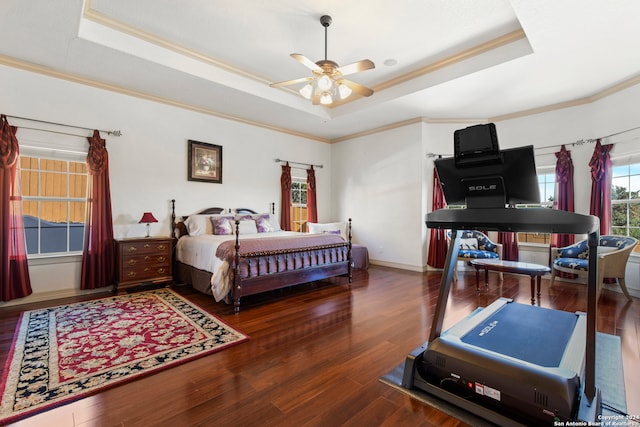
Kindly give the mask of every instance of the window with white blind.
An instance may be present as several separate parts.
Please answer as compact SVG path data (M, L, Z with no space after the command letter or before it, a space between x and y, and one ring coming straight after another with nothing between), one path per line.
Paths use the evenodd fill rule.
M611 233L615 235L630 236L640 239L640 163L634 163L632 164L619 164L612 167L611 206ZM637 246L635 251L640 251Z
M292 201L291 205L292 213L291 218L293 227L292 231L302 232L306 232L307 214L307 181L306 177L298 177L292 176L292 189L291 193Z
M79 161L77 154L65 157L64 153L49 154L44 156L30 155L22 155L20 159L22 198L22 205L28 257L51 255L59 255L81 253L83 248L87 181L88 177L86 161Z

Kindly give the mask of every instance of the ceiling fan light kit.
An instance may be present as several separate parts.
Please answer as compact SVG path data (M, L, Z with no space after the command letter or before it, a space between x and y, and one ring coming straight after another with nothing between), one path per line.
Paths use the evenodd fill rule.
M347 99L353 92L366 97L373 95L373 90L354 82L344 79L346 75L375 68L375 64L367 59L363 60L341 67L335 62L327 59L327 29L333 20L329 15L324 15L320 18L320 22L325 29L325 59L314 63L303 55L299 54L291 54L292 57L313 71L313 77L290 80L271 84L272 87L277 87L307 82L298 92L305 98L311 100L313 104L331 105L334 101Z

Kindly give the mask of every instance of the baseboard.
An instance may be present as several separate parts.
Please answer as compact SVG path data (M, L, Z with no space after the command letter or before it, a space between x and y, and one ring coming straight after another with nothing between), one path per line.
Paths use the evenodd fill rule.
M420 266L389 262L380 260L370 259L369 262L370 264L379 266L395 268L399 269L412 271L419 272L424 272L427 270L427 266Z
M49 301L71 297L89 295L101 293L107 293L112 287L105 287L103 288L89 290L71 289L67 289L55 291L41 292L32 294L26 297L0 303L0 308L7 307L17 306L45 301Z

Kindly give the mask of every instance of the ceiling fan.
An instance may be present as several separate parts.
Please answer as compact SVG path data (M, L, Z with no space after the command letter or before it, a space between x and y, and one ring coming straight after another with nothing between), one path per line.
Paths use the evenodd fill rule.
M367 59L363 60L341 67L335 62L327 59L327 28L332 24L332 18L324 14L319 20L325 30L325 58L314 63L304 55L296 53L289 55L313 71L313 76L270 84L271 87L285 86L307 82L305 86L299 91L304 98L311 99L313 105L321 104L328 105L339 99L344 100L353 92L366 97L373 94L373 90L357 83L344 79L344 76L375 68L375 64Z

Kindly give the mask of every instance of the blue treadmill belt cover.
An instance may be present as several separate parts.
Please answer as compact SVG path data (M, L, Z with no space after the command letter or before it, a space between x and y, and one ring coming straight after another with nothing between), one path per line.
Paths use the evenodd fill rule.
M513 303L505 306L465 335L461 339L464 343L512 357L545 367L555 367L559 366L567 343L574 330L578 318L578 314L521 304Z

